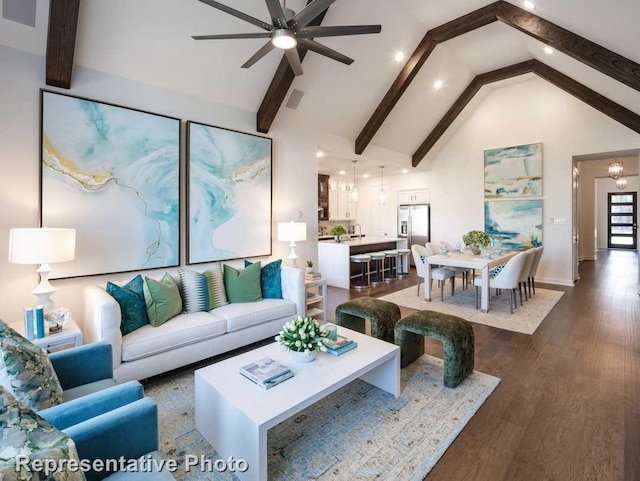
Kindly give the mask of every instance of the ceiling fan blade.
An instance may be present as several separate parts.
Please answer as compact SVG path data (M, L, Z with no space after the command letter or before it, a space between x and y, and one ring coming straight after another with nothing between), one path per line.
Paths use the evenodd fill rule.
M279 28L287 28L287 22L285 14L279 0L265 0L272 20L273 24Z
M264 22L261 20L229 7L214 0L199 0L199 1L208 5L245 21L257 26L265 30L269 31L273 30L273 26Z
M275 48L270 40L249 59L242 65L242 68L249 68L268 53Z
M206 35L200 35L192 36L193 39L198 40L228 39L244 39L263 38L267 38L271 37L271 33L265 32L260 32L258 33L248 33L228 34Z
M307 25L322 12L326 9L337 0L314 0L289 21L289 26L295 29L298 29Z
M303 71L300 58L298 53L297 48L293 48L285 50L285 54L292 69L295 75L298 76L303 74Z
M297 32L298 38L312 38L321 37L344 36L350 35L373 34L381 33L381 25L361 25L359 26L310 26L301 28Z
M352 64L354 60L336 51L318 43L313 40L300 38L298 41L298 45L301 47L315 52L348 65Z

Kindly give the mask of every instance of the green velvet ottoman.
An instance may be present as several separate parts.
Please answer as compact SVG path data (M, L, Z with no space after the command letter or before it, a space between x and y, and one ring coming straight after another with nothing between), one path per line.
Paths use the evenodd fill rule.
M403 368L414 361L424 353L424 336L436 339L443 343L444 361L444 386L453 388L460 384L474 369L474 335L471 323L459 317L432 311L425 310L416 312L399 320L395 326L395 343L401 347L401 364Z
M369 297L360 297L339 305L336 309L336 324L362 333L365 333L365 319L369 319L371 323L371 336L392 343L394 343L394 329L396 322L400 319L401 315L400 309L396 304L386 301Z

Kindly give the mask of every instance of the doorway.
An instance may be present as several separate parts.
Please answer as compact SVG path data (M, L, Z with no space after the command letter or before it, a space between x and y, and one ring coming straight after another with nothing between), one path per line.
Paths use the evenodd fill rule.
M637 249L637 241L636 232L637 226L636 222L637 216L637 192L617 192L608 194L608 209L607 214L608 218L607 243L609 248L626 249Z

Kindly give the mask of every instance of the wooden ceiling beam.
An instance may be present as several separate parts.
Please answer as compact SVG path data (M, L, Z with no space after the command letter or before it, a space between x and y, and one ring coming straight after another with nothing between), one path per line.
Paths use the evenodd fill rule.
M80 0L50 0L50 4L46 54L46 85L70 89L72 76Z
M593 42L514 5L505 1L501 0L497 2L497 16L500 21L560 51L610 77L640 92L640 64L624 57Z
M435 48L437 44L481 27L496 21L496 4L491 4L428 31L412 54L357 138L355 144L355 154L362 154L365 149L420 70Z
M624 57L591 41L503 0L498 1L469 14L430 30L424 38L358 136L355 145L355 152L361 155L368 145L437 44L486 25L497 20L530 36L622 83L640 92L640 64ZM428 39L430 49L423 48Z
M261 133L268 133L283 102L289 89L293 82L295 75L285 55L283 55L272 80L267 90L257 113L257 131ZM329 8L327 8L308 24L311 26L319 26L322 22ZM306 49L298 48L298 52L301 63L308 52ZM312 1L307 0L307 5Z
M640 116L558 71L539 61L534 59L482 74L475 77L449 110L443 117L412 156L412 164L415 168L433 147L464 109L482 86L502 80L532 72L616 121L640 134Z

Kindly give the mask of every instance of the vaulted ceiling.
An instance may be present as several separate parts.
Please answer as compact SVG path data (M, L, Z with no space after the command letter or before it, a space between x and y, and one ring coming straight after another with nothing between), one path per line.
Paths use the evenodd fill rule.
M251 40L193 41L190 35L254 31L252 26L195 0L128 0L86 1L80 2L74 60L75 64L257 113L276 74L282 55L275 50L249 69L239 68L264 43L263 39ZM382 24L382 34L318 39L322 43L355 59L350 67L310 52L303 61L304 75L287 80L285 75L276 78L276 88L286 89L285 102L293 88L305 93L296 110L282 106L273 113L273 127L292 125L306 126L353 140L355 152L356 141L407 62L394 62L394 55L402 50L408 59L428 31L493 3L485 0L459 0L452 2L437 0L338 0L327 10L322 25ZM458 36L438 43L397 102L366 144L414 156L429 135L478 75L534 59L627 110L630 115L640 114L640 91L557 50L551 56L545 53L543 43L499 20L477 28ZM636 0L582 0L537 0L534 14L618 54L635 63L640 63L640 31L636 25L640 16L640 3ZM42 55L46 53L49 0L39 0L35 29L0 18L0 44ZM267 21L270 17L263 0L220 0L236 9ZM287 0L287 7L299 12L308 0ZM485 84L481 89L501 88L502 82ZM50 0L72 6L77 0ZM437 151L437 143L427 151L427 158ZM441 79L443 86L436 90L432 84ZM509 81L528 80L531 73ZM510 0L512 5L522 8L520 0ZM638 77L640 71L632 68L629 74Z

